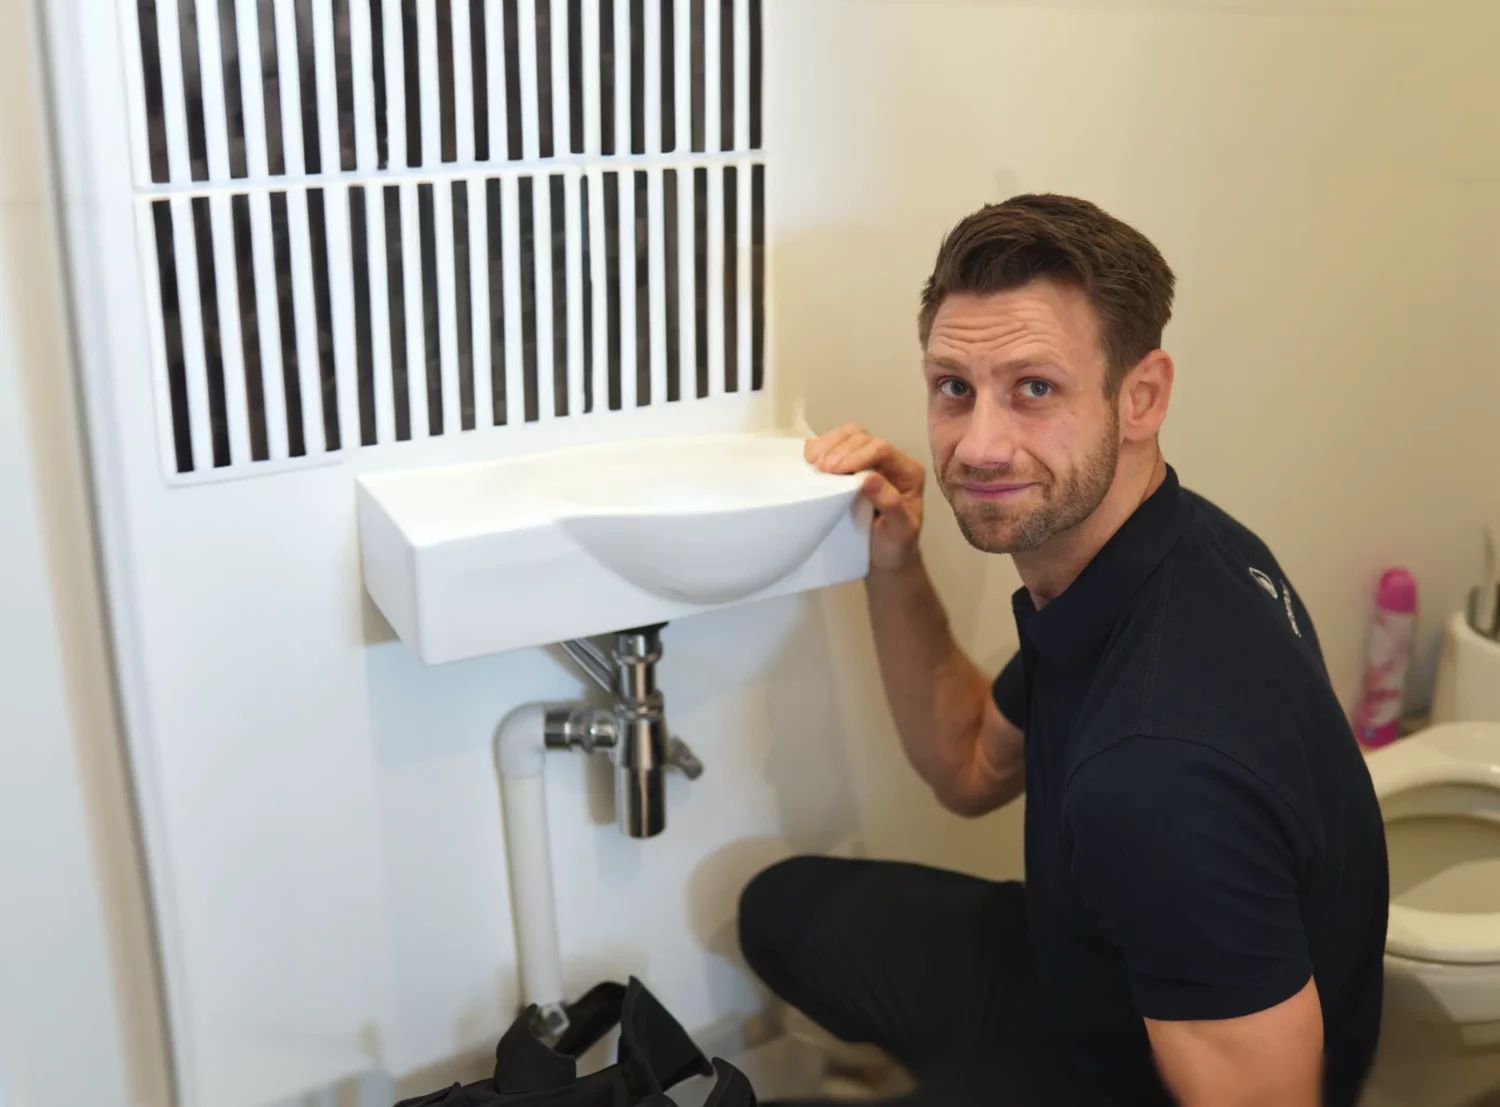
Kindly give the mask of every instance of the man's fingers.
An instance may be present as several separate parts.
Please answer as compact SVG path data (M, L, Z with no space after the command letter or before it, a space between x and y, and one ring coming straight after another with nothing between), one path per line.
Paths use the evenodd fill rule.
M893 451L888 442L861 433L851 436L830 450L817 464L826 472L851 473L865 469L878 468L891 457Z
M888 441L871 436L857 424L849 423L805 443L804 457L822 472L845 474L869 470L877 471L894 484L900 494L908 494L921 489L925 475L921 463L894 448Z
M804 445L804 457L809 463L817 464L833 450L855 436L865 435L864 429L852 421L807 441Z
M896 486L878 473L872 472L866 476L861 487L861 492L874 506L881 515L887 517L898 514L904 503L904 496Z

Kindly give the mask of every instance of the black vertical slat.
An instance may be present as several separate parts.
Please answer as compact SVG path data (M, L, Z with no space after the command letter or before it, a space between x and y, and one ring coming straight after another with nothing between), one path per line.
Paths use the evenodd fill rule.
M581 0L568 0L568 23L569 33L568 50L569 82L572 92L569 103L570 152L577 154L584 152L583 55L582 42L583 38L583 17Z
M489 66L487 47L487 35L486 10L484 0L470 0L470 25L474 142L475 158L479 161L486 161L490 157L488 96Z
M456 97L454 68L451 0L436 0L436 31L440 135L440 159L444 162L453 162L457 158L456 135Z
M662 149L668 152L675 151L677 140L677 125L675 99L676 66L675 61L675 4L668 0L662 0L660 15L660 74L661 100L660 104Z
M720 0L720 68L719 73L720 95L720 149L726 151L733 149L735 140L735 60L734 37L735 30L734 9L734 0Z
M170 404L176 469L180 473L191 472L193 468L191 429L188 408L184 346L181 324L181 309L174 248L174 232L170 201L159 200L152 203L163 326L163 346Z
M663 221L663 249L665 320L666 398L669 402L681 399L679 276L678 265L678 182L679 172L673 169L663 171L664 206Z
M494 426L504 426L507 420L505 308L504 292L503 239L501 184L499 180L488 180L486 186L488 248L490 344L491 356L492 416Z
M327 233L324 195L322 189L309 189L307 195L308 218L319 363L321 412L327 451L335 451L341 448L341 432L338 416L337 382L333 344L330 289L330 251Z
M537 98L539 145L539 157L550 157L554 155L554 109L552 93L551 24L551 0L535 0L535 31Z
M384 21L382 0L368 0L370 12L371 42L377 167L382 170L389 167L389 147L388 94L384 55Z
M552 298L554 415L565 416L569 414L568 365L569 341L568 329L566 209L565 182L560 174L550 177L550 234Z
M739 391L738 354L738 279L737 170L730 165L723 168L723 246L724 386L727 392Z
M709 379L708 352L708 244L709 230L707 204L707 169L697 168L693 171L694 181L694 212L695 234L694 246L696 339L695 343L697 396L702 397L708 395Z
M260 57L256 60L261 72L264 124L268 173L281 176L286 171L282 112L280 93L280 66L274 19L274 4L280 0L258 0L258 18Z
M461 180L450 182L454 260L456 334L460 403L460 425L462 430L472 430L476 427L475 385L473 369L472 316L468 194L467 183Z
M521 102L520 83L520 48L518 22L518 3L508 0L502 5L507 114L507 156L511 161L523 158L523 132L520 106Z
M179 0L179 34L184 104L189 152L189 161L192 180L208 180L208 170L196 8L195 0Z
M398 186L388 185L383 188L386 251L389 330L395 434L398 442L411 439L411 421L404 285L404 267L400 192Z
M523 361L522 374L524 419L528 422L535 422L539 416L536 299L536 246L534 226L533 179L527 175L518 180L520 287Z
M650 365L651 353L649 263L650 259L648 177L646 171L636 171L634 175L635 215L634 219L636 311L635 327L636 347L637 406L644 406L652 402Z
M751 388L758 391L762 388L764 381L765 339L765 165L757 164L752 167L751 278L752 283L751 294L752 328L751 339Z
M592 246L589 201L590 178L585 175L580 182L580 199L581 273L582 361L584 404L584 413L592 412L594 403L593 374L592 370L594 337L593 328Z
M422 77L418 41L418 23L417 0L403 0L402 10L405 112L406 126L407 167L415 167L422 165L422 133L420 91Z
M601 151L604 155L613 155L615 151L616 119L615 88L615 43L616 35L613 0L599 0L599 68Z
M137 0L138 22L142 68L146 131L151 180L157 184L169 180L169 164L167 151L158 26L156 12L156 0ZM166 233L170 240L170 224ZM162 232L158 229L158 244Z
M645 22L643 0L631 0L631 20L629 40L631 77L631 102L630 107L631 129L631 151L636 154L646 153L645 137L646 125Z
M270 195L273 256L277 288L277 306L289 449L291 457L301 457L307 453L303 424L303 414L293 289L291 278L291 251L286 193L275 192Z
M258 325L258 299L254 267L249 195L239 194L231 197L231 208L235 261L235 268L247 413L252 460L260 461L269 458L269 451L264 392L264 372Z
M749 42L748 59L749 67L748 82L750 101L749 107L750 147L759 150L763 144L762 121L762 90L763 68L762 39L762 0L749 0Z
M349 230L351 246L354 301L354 319L357 389L361 445L373 445L378 441L374 386L373 327L371 315L370 260L368 253L368 219L366 189L357 185L349 190Z
M217 300L217 277L214 266L212 227L209 201L205 196L191 199L191 206L196 254L205 369L214 467L222 467L231 464L222 351L222 333Z
M350 0L332 0L335 77L341 168L352 171L356 165L356 150L351 38L350 29Z
M304 167L309 174L321 172L320 139L316 92L316 64L312 21L311 0L293 0L295 5L300 94L301 98Z
M691 109L691 151L702 152L706 150L706 47L705 0L692 0L690 7Z
M433 184L424 182L418 186L420 245L420 260L423 295L424 344L428 401L428 435L436 436L443 433L443 405L435 227Z
M619 203L619 174L611 172L603 176L606 302L606 334L607 402L609 410L619 410L622 406L621 360L622 355L621 278L619 238L620 232Z

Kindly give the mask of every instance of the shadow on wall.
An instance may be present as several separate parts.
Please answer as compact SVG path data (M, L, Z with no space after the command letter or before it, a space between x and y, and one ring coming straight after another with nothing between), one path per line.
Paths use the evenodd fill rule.
M734 974L711 974L710 983L723 982L713 1000L721 1010L731 1010L741 1000L729 990L735 974L750 975L739 950L737 934L738 898L756 873L786 857L806 853L855 853L859 851L857 781L850 764L860 740L830 689L843 662L838 650L839 636L830 625L826 606L814 595L795 596L797 614L758 689L764 701L763 733L751 737L760 758L749 766L764 788L746 789L742 796L768 795L775 809L775 835L731 841L703 859L689 876L686 893L690 930L701 948L734 966Z

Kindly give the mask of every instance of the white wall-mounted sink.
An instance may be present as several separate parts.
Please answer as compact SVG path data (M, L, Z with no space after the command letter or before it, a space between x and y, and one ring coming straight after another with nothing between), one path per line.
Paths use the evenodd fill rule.
M399 634L425 662L434 663L605 632L859 578L867 571L870 510L858 493L859 477L822 474L803 460L800 435L740 433L706 437L635 440L441 468L371 474L358 478L358 513L366 589Z

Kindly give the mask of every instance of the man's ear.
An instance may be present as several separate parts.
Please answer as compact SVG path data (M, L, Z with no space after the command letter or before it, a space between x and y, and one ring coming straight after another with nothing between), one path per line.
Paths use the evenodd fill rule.
M1127 442L1145 442L1157 435L1166 417L1171 395L1175 372L1173 360L1164 350L1156 349L1142 358L1125 376L1117 399L1122 439Z

